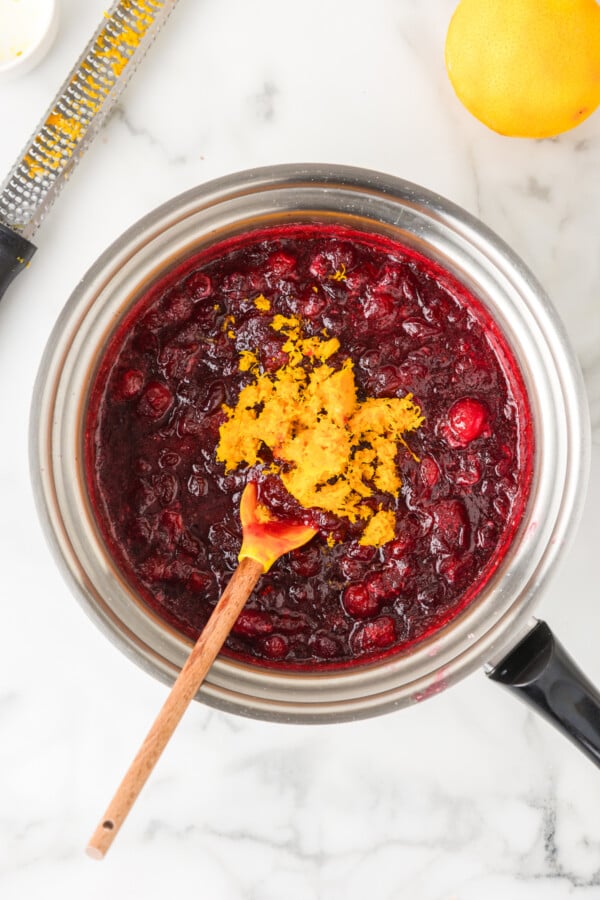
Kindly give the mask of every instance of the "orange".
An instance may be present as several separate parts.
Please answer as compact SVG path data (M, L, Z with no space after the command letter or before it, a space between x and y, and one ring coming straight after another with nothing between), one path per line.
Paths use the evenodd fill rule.
M460 100L473 115L496 132L511 136L538 138L554 136L578 125L600 104L600 7L596 0L460 0L449 26L445 49L446 67L452 84Z

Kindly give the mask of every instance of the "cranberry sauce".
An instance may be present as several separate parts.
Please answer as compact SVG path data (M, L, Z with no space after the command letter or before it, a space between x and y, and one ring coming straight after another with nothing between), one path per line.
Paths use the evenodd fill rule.
M518 526L528 496L533 450L523 381L506 342L481 304L438 267L391 241L338 228L300 225L248 234L201 255L167 277L136 305L109 343L91 390L86 426L86 465L92 505L107 546L131 585L162 618L193 639L197 637L236 565L241 540L239 498L248 477L260 483L260 499L279 516L299 516L320 526L322 532L307 545L278 561L260 583L226 643L225 651L244 660L290 668L322 668L372 660L404 648L443 626L470 602L500 562ZM257 354L261 371L276 370L286 363L285 336L272 328L274 315L298 316L307 335L325 334L340 339L339 359L352 359L359 399L413 395L426 420L396 452L402 488L391 500L373 488L371 503L395 510L395 538L379 547L360 544L362 524L314 510L303 511L264 464L227 473L216 457L220 428L251 375L239 367L242 350Z

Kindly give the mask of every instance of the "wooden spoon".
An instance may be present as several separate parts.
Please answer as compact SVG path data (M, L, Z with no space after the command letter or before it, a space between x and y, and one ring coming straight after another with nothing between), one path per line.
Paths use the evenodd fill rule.
M199 689L208 671L261 575L281 556L306 543L317 533L317 529L302 525L291 524L274 519L266 508L258 504L256 484L249 482L242 495L240 508L243 536L238 565L174 684L171 691L89 842L86 851L91 858L100 859L104 857L189 704Z

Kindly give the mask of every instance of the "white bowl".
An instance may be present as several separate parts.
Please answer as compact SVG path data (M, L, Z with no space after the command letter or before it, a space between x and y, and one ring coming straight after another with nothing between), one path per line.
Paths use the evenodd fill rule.
M54 0L0 0L0 83L11 80L33 69L42 59L50 48L57 33L59 16L58 3Z

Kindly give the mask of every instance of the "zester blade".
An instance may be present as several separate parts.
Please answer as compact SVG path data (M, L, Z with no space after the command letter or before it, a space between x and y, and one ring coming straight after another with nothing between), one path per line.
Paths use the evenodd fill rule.
M2 225L16 236L30 241L82 154L103 123L139 62L173 9L177 0L118 0L105 15L105 20L96 31L0 189L0 230Z

